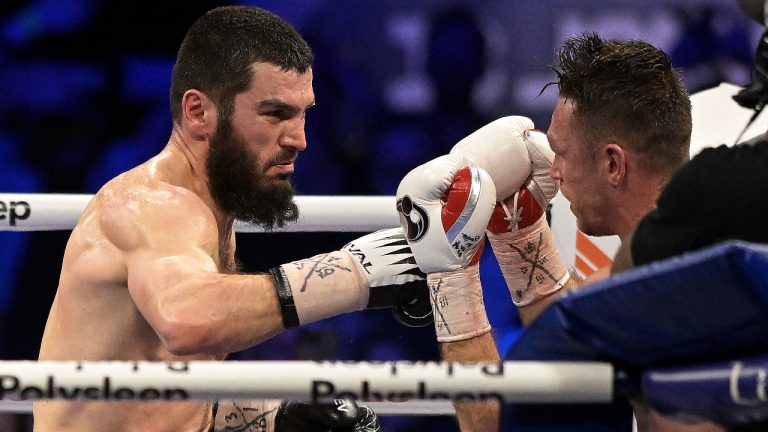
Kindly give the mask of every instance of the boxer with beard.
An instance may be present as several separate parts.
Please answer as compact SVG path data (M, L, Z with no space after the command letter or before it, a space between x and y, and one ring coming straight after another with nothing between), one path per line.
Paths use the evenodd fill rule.
M311 49L296 31L282 19L257 7L221 7L211 10L192 24L179 50L171 81L172 133L165 148L148 161L110 180L92 199L71 234L64 255L59 285L47 322L40 350L39 360L144 361L224 360L227 354L249 348L289 328L347 312L376 307L402 306L427 293L423 274L419 272L399 227L366 235L337 250L254 274L236 273L234 220L239 219L274 230L298 218L291 178L298 153L306 148L305 115L314 102ZM377 415L366 407L347 400L315 405L294 401L221 401L173 402L87 402L39 401L33 405L35 431L144 431L165 432L250 430L283 432L300 431L378 431Z
M272 166L293 164L299 151L289 149L282 149L265 164L259 162L259 154L251 154L247 149L247 143L233 131L231 118L220 118L220 126L211 140L211 148L206 165L206 172L208 176L211 194L219 206L234 215L236 219L260 225L266 229L279 228L290 222L296 221L298 217L298 208L293 200L295 190L291 181L292 173L278 174L274 180L270 181L264 172Z

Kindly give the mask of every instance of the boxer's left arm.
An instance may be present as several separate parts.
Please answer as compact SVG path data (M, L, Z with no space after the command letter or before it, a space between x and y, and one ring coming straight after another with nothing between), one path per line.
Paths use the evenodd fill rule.
M427 282L435 316L435 324L438 341L445 342L467 339L490 331L483 304L477 264L484 242L484 229L495 204L495 188L487 173L482 169L471 166L463 156L445 154L414 169L405 176L397 189L397 202L401 223L417 264L427 275Z
M483 302L478 263L484 241L483 224L486 223L495 202L495 187L482 169L468 167L474 163L456 154L441 157L411 171L401 182L397 195L401 221L420 267L428 273L431 301L435 317L435 327L443 359L449 361L474 361L499 362L499 355L491 333ZM497 401L455 403L457 418L462 431L498 431L500 406ZM451 248L456 229L461 226L462 236L473 240L469 247L456 250ZM467 199L474 195L476 199Z
M487 362L492 363L501 361L495 341L490 331L468 339L440 343L441 356L443 360L455 362ZM454 404L461 432L491 432L499 430L500 414L501 406L499 401L490 399L478 402L458 402Z

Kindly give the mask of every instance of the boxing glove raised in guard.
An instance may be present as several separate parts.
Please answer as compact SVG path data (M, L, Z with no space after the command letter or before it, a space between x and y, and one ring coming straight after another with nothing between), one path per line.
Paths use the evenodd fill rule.
M491 331L485 311L477 264L485 241L484 232L495 202L495 189L489 176L485 171L474 166L474 162L459 155L446 155L435 159L410 171L401 182L397 192L397 203L402 225L419 267L428 274L428 283L438 342L449 342L467 339Z
M556 247L544 215L550 201L559 190L559 183L548 174L555 155L550 148L545 134L534 129L534 123L528 118L520 116L509 116L495 120L462 140L452 148L451 153L461 155L472 160L489 173L496 187L498 202L488 227L488 237L515 304L523 306L537 302L561 289L568 280L569 275Z
M432 160L410 171L402 180L397 191L397 205L403 230L419 267L423 272L428 273L460 269L467 266L484 240L484 228L493 210L496 194L493 182L484 170L473 166L472 162L458 155L445 155Z
M460 155L472 161L477 166L485 170L494 182L496 193L496 201L501 201L517 192L529 176L531 172L531 162L528 150L522 138L523 133L528 130L533 129L534 125L530 119L520 116L508 116L494 120L461 140L451 149L450 154Z
M513 302L520 307L530 305L550 296L564 287L570 276L557 248L545 215L549 202L556 194L559 188L559 182L550 176L549 172L555 156L550 148L545 133L532 129L521 132L520 138L526 149L531 163L531 173L519 190L497 204L488 226L488 238L509 289Z

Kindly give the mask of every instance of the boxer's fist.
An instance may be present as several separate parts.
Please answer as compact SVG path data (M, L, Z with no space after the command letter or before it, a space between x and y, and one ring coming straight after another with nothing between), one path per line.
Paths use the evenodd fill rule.
M345 245L342 250L352 255L360 273L368 279L369 293L367 308L375 308L394 307L395 317L403 324L414 327L432 324L432 312L429 301L425 275L418 267L401 227L378 231L361 237Z
M513 302L520 307L526 306L543 301L551 302L568 281L569 275L565 265L557 250L555 242L544 215L550 201L559 190L559 183L548 174L554 160L554 155L544 134L535 130L526 130L519 136L528 154L531 165L530 175L516 193L497 203L488 225L488 238L511 294ZM527 326L539 312L530 309L526 311L520 310L520 317Z
M530 119L520 116L507 116L496 120L484 126L458 142L451 150L451 154L461 155L473 161L475 165L485 170L493 180L496 190L496 200L501 201L517 192L531 173L531 163L530 152L525 142L525 132L534 128L534 124Z
M296 401L283 401L278 408L275 420L275 432L377 432L381 429L377 416L369 407L347 400L336 400L331 402L312 404Z
M378 231L361 237L345 245L341 250L318 255L314 257L281 265L270 270L273 277L285 327L291 327L347 312L368 308L394 307L398 318L402 323L412 326L422 326L432 323L431 309L424 306L429 304L426 276L418 266L400 227Z
M464 268L474 259L479 259L478 251L484 240L484 231L496 202L496 192L493 182L487 173L462 156L454 154L439 157L414 169L405 176L397 189L397 207L400 214L401 224L419 267L426 273L439 272Z

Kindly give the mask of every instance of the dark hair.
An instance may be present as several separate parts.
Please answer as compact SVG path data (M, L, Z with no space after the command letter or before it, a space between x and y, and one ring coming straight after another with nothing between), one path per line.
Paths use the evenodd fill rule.
M172 74L170 102L174 122L181 122L181 98L188 89L197 89L209 96L220 109L220 115L229 115L233 108L234 96L248 89L252 80L252 65L257 62L267 62L278 66L286 71L293 70L303 74L311 67L313 55L307 43L291 25L276 15L260 8L241 6L229 6L212 9L195 21L188 31L180 47Z
M669 57L661 50L641 40L604 40L594 33L584 33L565 41L558 54L558 67L553 67L558 77L557 85L560 95L573 103L573 115L576 128L581 137L592 146L592 150L609 141L620 142L640 155L642 167L656 173L672 173L688 160L692 123L690 98L679 73L673 68Z

